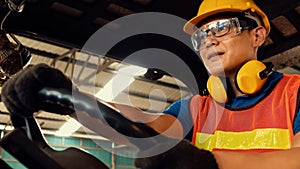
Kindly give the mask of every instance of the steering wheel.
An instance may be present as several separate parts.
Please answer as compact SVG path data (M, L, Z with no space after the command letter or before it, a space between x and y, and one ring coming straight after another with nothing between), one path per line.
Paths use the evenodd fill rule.
M5 136L1 141L1 146L17 158L22 163L29 168L46 168L52 169L71 168L69 169L89 168L108 169L108 167L100 161L91 155L85 152L75 148L69 148L63 151L57 151L51 148L47 143L41 131L40 127L33 116L31 117L22 117L11 114L10 115L12 122L16 129L11 133ZM51 102L66 107L86 112L92 117L100 119L107 123L117 131L129 137L127 138L133 138L132 143L137 145L138 148L142 149L146 149L156 144L157 140L151 137L159 134L146 125L129 120L113 109L89 96L83 94L78 91L69 91L65 89L44 88L38 92L41 99L46 102ZM143 140L143 144L135 141L135 138L148 138ZM89 167L85 165L89 163ZM94 105L95 101L97 106Z

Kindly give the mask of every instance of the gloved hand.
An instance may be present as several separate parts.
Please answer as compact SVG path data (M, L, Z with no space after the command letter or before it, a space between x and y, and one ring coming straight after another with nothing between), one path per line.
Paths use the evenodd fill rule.
M33 113L39 110L43 110L64 115L73 113L74 111L69 108L53 103L46 102L39 98L38 91L44 87L63 88L72 91L72 83L70 79L65 76L62 72L49 66L45 64L37 64L39 65L30 66L25 68L19 72L3 84L1 95L1 99L11 114L24 117L29 117L33 115Z
M159 144L152 148L148 150L142 152L143 156L148 154L150 155L154 153L176 144L176 145L169 150L165 152L158 155L142 158L136 158L135 163L136 167L143 169L219 169L215 159L213 155L210 151L204 150L199 149L186 140L182 140L177 144L171 140L170 142L164 143ZM140 155L141 151L138 155Z

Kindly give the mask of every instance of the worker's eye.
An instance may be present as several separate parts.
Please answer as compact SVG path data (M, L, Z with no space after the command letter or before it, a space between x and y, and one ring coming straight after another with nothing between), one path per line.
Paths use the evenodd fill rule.
M211 29L212 34L216 37L220 37L225 35L229 32L230 28L230 21L227 21L223 22L217 22L217 24L213 27Z

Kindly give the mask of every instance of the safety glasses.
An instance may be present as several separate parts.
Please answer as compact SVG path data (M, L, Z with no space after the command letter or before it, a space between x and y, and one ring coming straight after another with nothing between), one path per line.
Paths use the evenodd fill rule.
M240 24L239 19L236 17L233 18L216 20L204 25L199 28L192 34L191 39L195 52L200 50L205 46L208 36L211 38L218 38L218 40L224 40L226 39L240 34L243 30L251 28L251 26L242 27Z

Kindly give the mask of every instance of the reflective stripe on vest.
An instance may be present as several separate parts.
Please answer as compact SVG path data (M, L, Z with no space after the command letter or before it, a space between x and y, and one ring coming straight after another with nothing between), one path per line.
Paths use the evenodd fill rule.
M263 150L270 151L278 149L286 149L290 148L292 140L294 136L293 131L293 124L297 102L297 95L300 84L300 76L284 75L278 83L271 93L253 107L242 110L230 110L223 107L217 103L209 96L203 96L197 95L192 98L190 104L190 110L194 125L193 142L197 147L209 150L219 149L220 150Z
M286 129L274 129L270 128L268 129L257 129L252 131L240 132L231 132L217 131L213 134L197 133L196 136L196 140L195 145L200 148L203 148L209 150L217 149L238 150L261 149L286 149L290 148L290 140L289 131Z

